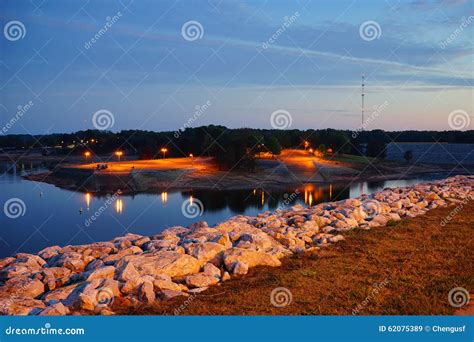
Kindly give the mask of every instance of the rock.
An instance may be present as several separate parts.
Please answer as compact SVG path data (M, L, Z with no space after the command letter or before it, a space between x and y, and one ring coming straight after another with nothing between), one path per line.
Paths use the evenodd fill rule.
M237 261L233 263L232 272L235 275L243 275L247 274L249 269L249 265L246 263L242 261Z
M220 277L221 273L220 269L218 268L214 265L210 263L208 263L204 265L203 269L203 273L208 274L214 276L218 278Z
M104 280L100 279L94 279L94 280L81 283L71 292L67 298L62 301L65 306L72 308L93 311L98 307L108 306L112 303L115 297L114 289L109 286L102 286Z
M385 226L387 224L388 220L384 215L378 214L380 215L376 215L371 221L370 220L371 224L376 224L380 226Z
M15 264L21 264L26 266L29 268L37 269L43 267L46 263L46 261L40 257L36 255L25 253L17 253L16 255L16 259L14 263Z
M261 251L263 252L268 250L274 246L274 243L270 237L266 234L262 232L256 233L248 233L242 234L236 242L235 247L241 248L252 249L257 251Z
M153 282L154 287L160 290L167 290L180 291L182 290L180 285L175 283L174 282L160 279L155 279Z
M198 293L200 293L205 291L209 288L207 287L198 287L200 288L195 288L188 290L188 293L196 295Z
M38 315L41 316L59 316L66 315L70 313L70 310L61 303L60 302L51 305L42 310Z
M139 288L138 297L142 302L149 304L153 303L155 300L154 286L152 282L148 281L144 281Z
M72 284L70 285L58 288L45 294L42 298L44 302L56 302L64 300L75 290L78 285L79 284Z
M40 300L33 299L24 297L14 296L6 298L0 298L0 315L28 315L35 314L45 308L45 304Z
M139 276L135 278L129 280L124 283L121 283L121 285L120 289L121 293L128 294L135 292L143 283L147 281L150 282L154 282L155 279L150 275L145 275L143 276Z
M335 243L346 239L344 237L343 235L336 235L334 236L329 238L328 241L332 243Z
M89 272L88 271L85 277L86 280L90 281L94 279L96 279L113 278L115 271L115 267L111 266L105 266Z
M82 254L75 252L70 252L63 254L59 254L52 258L48 260L48 267L65 267L76 273L81 272L84 270L86 264L87 264L94 258L85 258Z
M206 263L210 261L216 264L220 264L222 257L221 252L225 250L225 246L221 244L213 242L203 242L205 243L200 243L190 249L190 254L201 262L201 264Z
M0 269L2 269L6 267L11 263L16 260L16 259L12 257L8 257L6 258L0 259Z
M142 237L138 239L133 241L132 244L141 248L141 246L142 246L146 243L150 241L150 238L148 237Z
M116 314L111 310L106 308L102 308L99 313L100 315L105 316L111 316Z
M39 256L44 259L47 260L57 255L61 252L62 248L59 246L52 246L44 249L39 252L38 253Z
M121 260L117 266L118 269L122 263L131 262L140 275L148 275L165 274L173 278L180 278L193 273L198 273L200 268L201 263L195 258L189 255L175 252L164 251L154 252L146 254L126 256L123 260Z
M124 262L117 266L117 267L115 271L115 275L118 280L121 281L126 282L126 281L138 278L140 275L135 268L131 262Z
M5 297L14 296L28 298L35 298L44 293L45 289L44 284L40 280L22 277L17 277L9 280L2 286L0 288L0 297Z
M161 300L165 301L180 296L188 296L188 294L184 292L180 291L168 290L163 290L159 293Z
M230 274L226 271L227 272L224 272L222 276L221 281L226 281L231 279L231 278Z
M103 261L100 259L96 259L87 264L87 265L85 269L86 272L92 271L97 269L105 265Z
M114 264L119 260L128 255L139 254L143 252L143 250L136 246L130 246L128 247L120 250L115 254L111 254L104 257L102 257L102 259L106 265L109 265ZM125 241L129 241L127 240L122 240Z
M247 267L264 266L269 266L276 267L281 266L281 262L275 257L271 255L261 252L251 250L236 248L232 248L224 251L224 263L228 271L234 271L234 264L237 262L243 262L249 266Z
M10 265L6 267L0 271L0 280L5 280L9 279L23 275L27 275L32 273L32 270L28 269L26 266L11 264Z
M185 279L186 284L191 287L206 287L217 284L219 281L219 279L213 275L208 274L201 272L203 273L199 273L186 276Z
M70 278L71 272L68 268L62 267L51 267L49 268L44 268L42 272L43 276L43 280L42 280L48 291L54 290L56 287L61 286L68 282Z

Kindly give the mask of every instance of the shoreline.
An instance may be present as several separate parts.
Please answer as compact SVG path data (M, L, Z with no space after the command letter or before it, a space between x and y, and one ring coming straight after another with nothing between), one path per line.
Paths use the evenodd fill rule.
M254 179L232 179L223 186L218 186L208 183L203 183L198 180L174 184L174 182L157 182L154 184L136 185L136 180L128 174L113 174L99 175L103 179L99 180L92 174L81 177L66 177L50 172L39 173L22 176L25 180L50 184L60 188L72 191L87 192L98 194L111 194L119 190L125 195L133 195L141 193L154 193L164 191L221 190L252 190L256 188L263 188L271 190L283 190L308 184L321 185L346 185L352 183L385 181L415 178L426 176L432 176L436 179L440 179L448 175L453 173L457 175L468 175L472 174L471 170L461 170L454 172L452 170L434 169L418 170L409 173L403 172L399 172L383 175L370 172L360 174L356 176L342 176L334 177L329 180L304 180L304 179L292 181L272 180L267 181L259 179L258 174L252 175ZM81 183L81 186L77 186L77 182Z
M322 203L312 207L294 206L271 213L265 212L255 217L238 215L211 228L204 222L198 222L186 227L171 227L151 237L129 234L109 241L77 246L51 246L35 254L20 253L0 260L0 314L21 314L62 315L74 313L85 314L113 314L110 308L116 298L122 305L131 306L165 301L178 296L189 297L232 278L244 276L253 268L259 266L280 267L282 258L307 252L313 253L345 239L343 235L355 229L368 230L372 228L393 225L405 218L414 218L436 208L449 206L460 207L474 199L474 176L455 176L444 180L419 184L403 188L386 189L380 192L341 201Z
M355 182L373 182L417 177L429 174L440 174L446 176L458 174L474 174L474 168L454 167L451 165L412 164L379 160L348 155L340 155L327 158L316 157L303 150L288 149L283 151L279 157L256 159L254 171L232 170L220 170L212 158L206 157L158 159L149 160L106 161L107 169L98 169L99 162L82 164L73 159L64 161L48 172L34 173L23 176L24 179L51 184L69 190L94 193L114 193L119 189L124 194L135 194L144 192L197 190L247 190L263 188L270 189L286 189L305 184L325 185L334 184L345 184Z

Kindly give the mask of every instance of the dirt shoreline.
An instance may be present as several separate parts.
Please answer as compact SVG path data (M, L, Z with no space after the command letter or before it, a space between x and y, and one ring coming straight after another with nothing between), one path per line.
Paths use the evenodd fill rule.
M107 170L96 170L97 164L79 164L59 165L51 172L28 175L24 177L29 180L48 183L71 190L95 193L113 193L119 190L125 194L162 191L184 191L193 189L206 190L249 190L257 188L274 189L288 189L306 184L327 185L345 184L353 182L393 180L407 178L414 178L428 174L452 176L458 174L473 174L474 170L449 166L397 163L371 160L363 157L347 156L339 156L334 159L324 159L315 157L302 150L286 150L276 159L258 159L255 172L247 172L236 170L220 170L210 158L184 158L114 162L109 162Z

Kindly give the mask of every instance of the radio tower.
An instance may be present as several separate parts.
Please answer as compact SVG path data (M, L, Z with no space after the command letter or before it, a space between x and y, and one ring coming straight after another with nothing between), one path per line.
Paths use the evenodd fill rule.
M362 128L363 130L364 122L364 99L365 95L364 90L365 83L364 85L365 77L366 76L362 75L361 92L361 103L362 101L361 110L361 120Z

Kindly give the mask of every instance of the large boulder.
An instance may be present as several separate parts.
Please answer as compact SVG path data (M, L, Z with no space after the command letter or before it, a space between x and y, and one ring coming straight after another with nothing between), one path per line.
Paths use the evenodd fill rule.
M216 264L220 264L221 259L221 252L226 249L224 245L214 242L205 242L203 243L199 243L193 244L188 247L188 254L189 254L199 260L202 264L206 263L210 261Z
M234 267L237 262L242 262L246 263L249 267L262 266L269 266L276 267L281 266L281 262L275 257L266 253L247 249L235 248L231 248L224 252L223 260L227 270L232 271Z
M188 286L196 288L205 287L206 287L217 284L219 281L219 279L213 275L202 272L200 273L194 274L186 276L185 281Z
M40 300L25 297L17 296L14 296L6 298L0 298L0 315L29 315L36 314L45 308L45 304Z
M45 289L44 284L40 280L23 277L17 277L9 280L2 286L0 288L0 297L18 296L28 298L35 298L44 293Z
M37 314L40 316L57 316L66 315L70 313L70 310L60 302L51 305L47 307Z
M117 268L122 267L122 264L131 263L140 275L153 275L164 274L174 278L181 278L187 275L199 272L201 264L197 259L189 255L176 252L166 251L161 251L159 252L154 252L146 254L125 256L117 265Z

